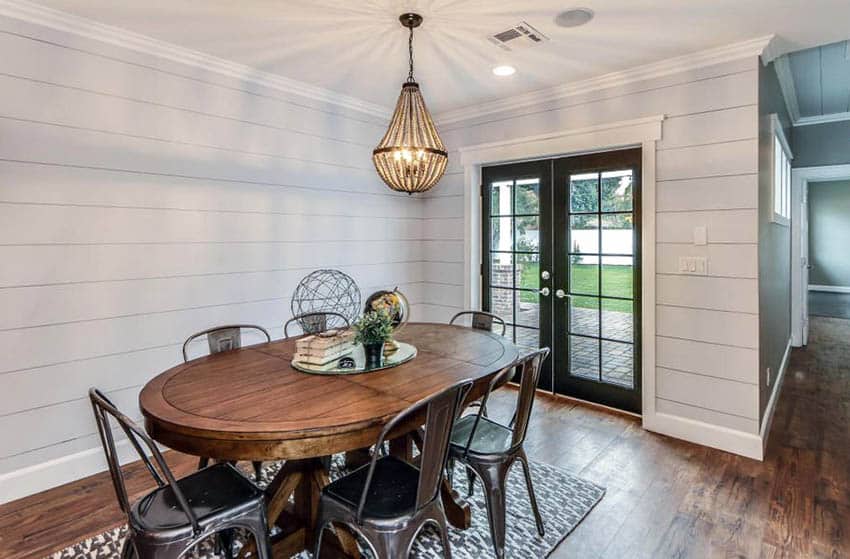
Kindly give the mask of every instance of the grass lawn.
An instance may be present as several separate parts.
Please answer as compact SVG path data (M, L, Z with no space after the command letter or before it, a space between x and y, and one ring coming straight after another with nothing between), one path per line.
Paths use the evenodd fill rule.
M603 291L605 295L631 297L632 266L605 266L603 274ZM597 266L589 264L573 264L572 269L572 292L594 293L597 289ZM537 285L539 274L539 268L537 264L525 264L522 271L521 278L522 285L527 286ZM603 310L626 312L632 312L632 305L631 301L603 300ZM574 296L573 301L574 306L586 308L596 308L596 302L594 298ZM520 299L524 302L537 302L538 298L534 293L523 292Z

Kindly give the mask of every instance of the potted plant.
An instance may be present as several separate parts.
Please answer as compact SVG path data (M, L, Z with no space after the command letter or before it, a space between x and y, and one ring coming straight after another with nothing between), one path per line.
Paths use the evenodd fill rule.
M365 367L369 369L382 366L384 345L391 338L393 330L393 316L385 309L365 313L353 326L356 333L355 342L363 345L365 356Z

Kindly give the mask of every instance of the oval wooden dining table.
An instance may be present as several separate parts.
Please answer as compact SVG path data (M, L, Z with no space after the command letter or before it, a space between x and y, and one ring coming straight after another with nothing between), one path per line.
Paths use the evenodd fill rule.
M397 339L417 346L418 354L414 359L396 367L373 372L338 376L314 375L295 370L290 363L295 350L295 337L199 358L167 370L150 381L140 393L140 406L148 433L161 444L184 453L230 461L285 461L267 489L269 521L281 529L273 539L275 557L289 557L312 545L320 489L329 483L326 456L365 448L374 443L386 422L411 404L466 378L475 381L468 399L481 397L493 375L519 358L520 350L505 338L494 333L458 326L428 323L409 323L396 334ZM449 522L458 527L467 529L471 521L469 509L444 482L442 496ZM348 533L339 530L326 536L327 557L358 557L356 544ZM415 421L392 435L391 452L410 461L419 423Z

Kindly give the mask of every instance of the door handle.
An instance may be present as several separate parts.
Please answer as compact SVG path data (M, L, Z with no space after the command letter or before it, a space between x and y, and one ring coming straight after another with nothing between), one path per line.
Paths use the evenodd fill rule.
M560 299L567 298L571 298L571 295L567 294L563 289L557 289L555 293L556 297Z
M550 291L549 287L543 287L543 288L539 290L539 294L545 297L550 295Z

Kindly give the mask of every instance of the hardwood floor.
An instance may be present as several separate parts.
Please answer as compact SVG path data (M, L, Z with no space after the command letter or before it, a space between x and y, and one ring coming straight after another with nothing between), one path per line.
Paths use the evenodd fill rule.
M526 447L532 460L554 464L607 487L605 498L551 556L555 558L765 558L850 557L850 441L850 321L830 318L812 318L809 348L794 351L776 412L765 462L758 462L646 432L637 419L558 398L539 397ZM0 558L37 558L123 522L107 474L101 474L0 507ZM128 484L135 494L143 493L148 479L138 466L128 466ZM178 474L194 469L196 459L172 453L168 456Z

